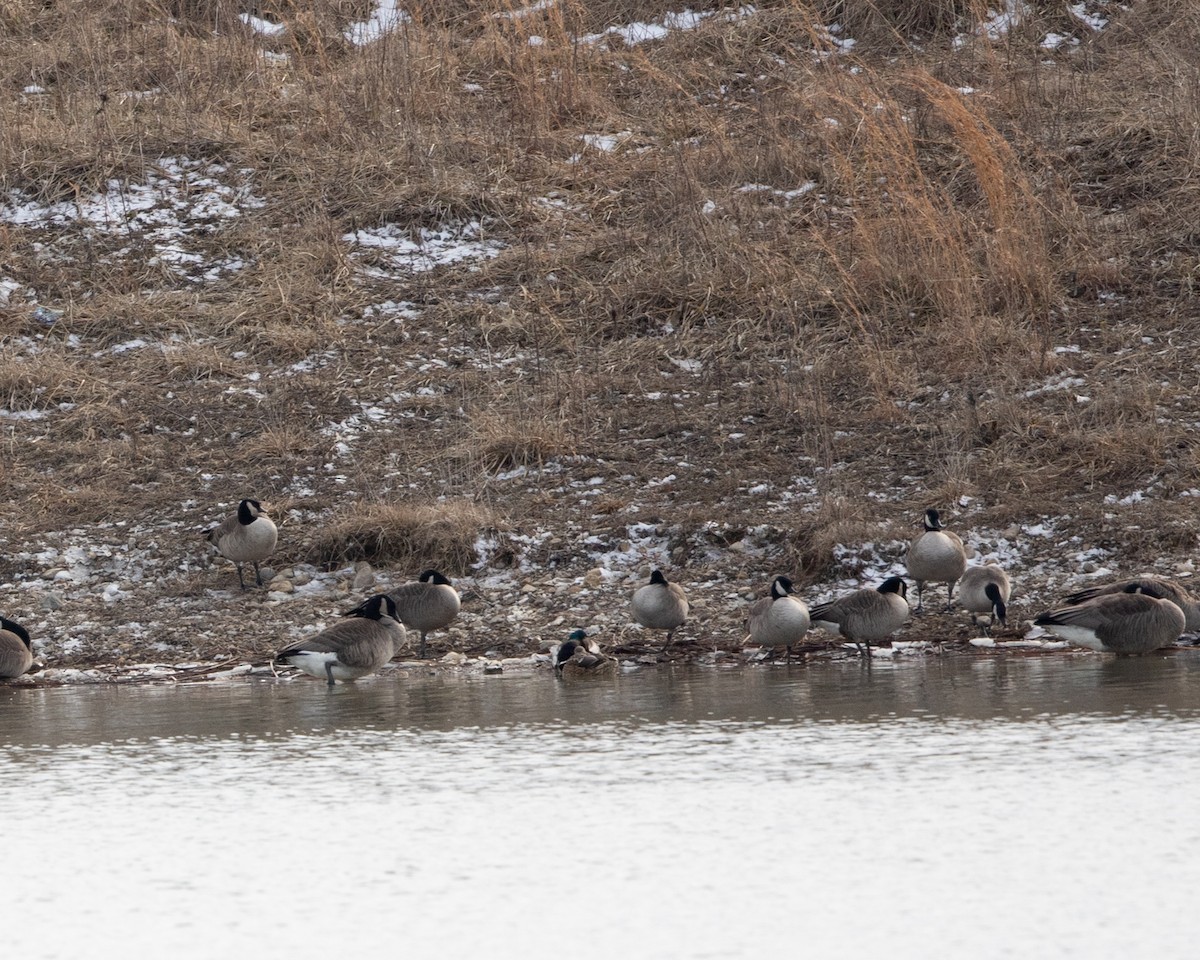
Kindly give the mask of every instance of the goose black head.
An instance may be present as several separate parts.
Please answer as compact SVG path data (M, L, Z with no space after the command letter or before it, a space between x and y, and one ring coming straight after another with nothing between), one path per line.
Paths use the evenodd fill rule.
M438 571L433 569L427 569L421 573L418 579L422 583L432 583L442 585L452 585L450 580Z
M905 580L898 576L893 576L888 578L877 587L877 591L881 593L897 593L902 597L906 597L907 587Z
M26 629L21 625L0 615L0 629L6 630L14 634L19 637L27 648L31 651L31 639Z
M942 529L939 512L936 509L930 508L925 511L924 522L924 529L927 531L937 531Z
M1006 626L1006 606L998 586L994 583L988 583L985 588L984 593L991 603L995 617L1002 625Z
M771 593L772 598L779 599L790 595L793 591L793 582L786 576L779 576L772 582Z
M395 604L391 597L385 594L378 594L368 599L361 604L345 613L345 617L359 617L374 620L379 620L384 616L388 616L395 620L399 620Z
M240 501L238 509L238 522L243 525L248 525L254 522L264 512L259 501L248 498Z
M661 571L661 570L656 569L652 571L649 583L653 585L667 585L668 581Z

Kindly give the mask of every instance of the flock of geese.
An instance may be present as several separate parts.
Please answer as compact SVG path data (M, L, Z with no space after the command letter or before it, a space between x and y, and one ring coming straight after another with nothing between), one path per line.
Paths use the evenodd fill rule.
M339 621L311 637L291 643L276 654L275 664L292 666L333 686L336 681L352 681L381 669L406 643L409 629L420 633L418 657L425 658L428 633L446 627L460 612L460 598L450 579L430 568L418 580L368 598ZM1033 622L1068 641L1098 651L1127 655L1141 655L1173 643L1185 632L1200 631L1200 601L1182 586L1164 578L1139 577L1092 587L1067 597L1064 606L1041 613ZM782 647L788 659L813 626L839 634L869 660L872 642L886 640L910 619L906 579L891 575L875 588L863 588L810 608L793 593L793 581L782 575L773 578L768 595L748 607L747 639L775 653ZM1005 625L1012 584L1004 570L994 563L969 565L963 540L943 527L937 509L925 510L922 533L911 542L906 558L907 577L916 584L917 612L922 612L925 584L947 584L946 611L953 610L955 585L959 586L958 600L977 626L983 613L989 616L982 628L989 633L996 622ZM263 586L260 564L275 551L278 530L256 499L241 500L237 512L206 535L218 552L235 564L241 589L246 589L242 566L252 564L257 585ZM636 589L629 601L632 620L649 629L665 632L664 651L688 619L689 605L684 589L654 569L648 583ZM565 679L614 676L619 663L579 628L551 652L555 673ZM33 663L29 633L19 624L0 616L0 679L21 676Z

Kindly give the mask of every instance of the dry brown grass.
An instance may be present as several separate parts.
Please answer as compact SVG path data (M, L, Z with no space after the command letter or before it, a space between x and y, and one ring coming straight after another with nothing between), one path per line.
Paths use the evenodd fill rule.
M417 573L420 568L431 566L453 575L464 574L477 559L476 542L480 534L495 528L495 521L487 509L464 500L432 505L390 504L359 504L341 510L311 536L308 553L312 563L327 564L365 559L377 564L386 564Z
M205 264L237 259L249 265L202 283L173 269L145 228L0 226L0 263L23 290L0 313L9 342L0 379L0 404L10 412L75 403L53 423L12 421L7 515L35 511L46 524L53 506L26 500L28 476L44 476L76 517L161 510L201 523L204 498L244 484L270 498L300 477L311 490L296 505L321 526L299 556L467 568L477 528L496 520L619 523L635 510L750 526L758 519L745 476L786 483L799 471L827 476L821 511L790 522L804 546L779 548L804 576L818 577L845 538L877 534L881 515L972 495L981 508L1053 505L1099 516L1098 496L1160 481L1181 489L1200 407L1182 387L1196 359L1200 81L1194 61L1200 18L1192 4L1139 4L1092 37L1055 4L1037 4L1028 24L996 44L973 32L988 5L975 1L766 3L750 18L715 17L655 44L577 43L575 37L680 9L676 3L562 2L522 17L518 0L410 3L411 25L358 49L341 32L372 9L365 0L279 0L254 11L289 24L284 37L264 40L240 24L237 3L101 0L64 17L53 5L5 3L0 14L0 192L79 204L115 179L129 198L159 158L186 156L246 171L262 204L190 238ZM477 220L505 249L475 266L387 276L387 256L347 244L346 233L387 224L419 240L428 229ZM497 472L555 464L563 482L498 484ZM1047 28L1076 30L1080 51L1049 54L1036 46ZM847 58L817 25L837 19L858 44ZM26 297L67 311L53 328L32 323ZM569 485L594 474L608 478L604 495L584 504ZM888 508L860 498L901 478L912 478ZM365 432L355 419L383 398L395 398ZM624 137L612 151L584 145L589 133ZM372 312L387 300L409 304L408 318ZM1051 377L1084 378L1079 389L1043 390ZM452 507L394 506L448 496ZM344 504L347 484L374 506ZM1138 362L1109 363L1116 350L1134 351ZM112 352L137 337L150 347Z

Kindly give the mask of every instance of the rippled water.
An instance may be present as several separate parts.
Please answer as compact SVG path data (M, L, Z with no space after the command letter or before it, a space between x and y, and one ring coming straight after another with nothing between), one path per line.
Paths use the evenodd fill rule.
M787 951L822 957L1192 957L1197 926L1189 902L1200 883L1200 817L1193 811L1200 770L1200 654L1121 661L1104 657L951 659L892 664L637 671L609 683L567 685L543 675L509 677L391 676L329 690L317 682L0 690L0 803L6 957L84 957L107 943L134 956L273 956L556 957L762 957Z

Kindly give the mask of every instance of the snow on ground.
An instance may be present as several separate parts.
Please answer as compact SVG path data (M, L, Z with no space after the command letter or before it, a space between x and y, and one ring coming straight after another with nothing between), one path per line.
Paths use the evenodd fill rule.
M395 0L376 0L372 15L367 21L353 23L342 32L345 39L357 46L364 46L378 40L395 29L411 20L409 14L399 8Z
M690 9L666 14L660 21L630 23L622 26L612 26L603 31L578 37L577 42L588 44L596 44L616 37L631 46L664 38L674 31L694 30L708 19L715 17L731 22L752 15L758 11L753 5L747 5L732 10L694 11Z
M529 6L514 10L496 12L491 15L496 19L521 20L539 12L551 10L557 6L557 0L539 0Z
M282 36L287 30L286 24L269 21L246 13L241 13L238 18L256 34L271 38Z
M150 247L149 265L159 265L194 280L209 280L246 266L240 259L214 260L206 245L214 234L248 210L261 208L266 204L249 186L251 171L213 162L182 157L163 157L149 163L143 181L111 179L103 191L66 200L48 201L15 189L0 198L0 221L47 234L48 255L69 259L69 247L54 242L59 234L73 239L123 241L127 244L101 259L105 261L128 257L139 245Z
M441 266L466 263L493 258L505 249L505 243L487 236L485 223L476 220L467 222L450 222L434 228L421 227L414 229L392 224L360 229L344 235L342 239L351 245L351 253L358 258L365 272L375 276L386 276L388 272L378 269L380 261L391 269L417 273L431 270ZM365 254L372 254L370 266L362 263Z

